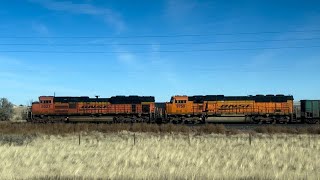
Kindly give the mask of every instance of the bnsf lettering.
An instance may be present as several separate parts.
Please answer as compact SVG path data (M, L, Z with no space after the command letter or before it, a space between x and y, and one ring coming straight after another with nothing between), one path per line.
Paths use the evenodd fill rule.
M248 108L251 106L249 105L239 104L237 105L221 105L219 109L221 110L234 109L239 109Z
M102 108L107 108L107 106L84 106L80 108L85 109L89 109Z

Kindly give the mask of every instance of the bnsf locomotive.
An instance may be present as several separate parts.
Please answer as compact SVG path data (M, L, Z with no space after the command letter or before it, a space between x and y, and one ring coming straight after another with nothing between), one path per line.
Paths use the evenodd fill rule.
M278 96L271 95L263 96L264 95L250 96L234 96L212 95L208 95L206 96L178 96L172 97L170 103L167 103L166 108L169 117L175 118L180 117L191 119L196 116L199 117L204 116L206 122L262 122L266 121L275 122L289 122L293 115L293 96L276 95Z
M146 121L150 119L151 112L154 112L155 99L151 96L117 96L109 98L90 98L85 96L83 97L65 97L43 96L39 96L39 102L35 102L32 104L30 117L29 119L34 122L48 122L63 121L67 122L72 121L113 122L130 121Z
M315 123L319 122L320 106L320 101L314 100L304 100L300 101L300 106L294 106L293 96L277 95L236 96L210 95L204 96L173 96L169 102L165 103L156 103L154 96L114 96L109 98L69 97L39 96L39 102L33 102L30 112L28 120L34 122L54 122L58 121L71 122L110 122L114 123L129 122L187 123L223 122L272 123L289 123L298 122Z

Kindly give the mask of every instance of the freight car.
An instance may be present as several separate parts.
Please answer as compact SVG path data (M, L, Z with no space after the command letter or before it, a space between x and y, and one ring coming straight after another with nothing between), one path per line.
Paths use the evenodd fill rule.
M302 122L313 123L319 123L320 121L320 100L301 100L300 103L300 117L298 114L297 118L300 118Z
M110 98L98 98L98 96L95 98L90 98L86 96L80 97L64 97L44 96L40 96L38 102L34 102L32 105L28 120L32 122L58 122L56 121L73 122L89 121L94 122L137 122L135 121L145 122L150 120L153 114L155 106L155 98L152 96L114 96Z
M170 102L166 104L166 110L168 119L174 123L187 122L252 122L261 123L265 122L276 123L289 123L293 118L293 96L275 95L238 96L210 95L205 96L173 96Z

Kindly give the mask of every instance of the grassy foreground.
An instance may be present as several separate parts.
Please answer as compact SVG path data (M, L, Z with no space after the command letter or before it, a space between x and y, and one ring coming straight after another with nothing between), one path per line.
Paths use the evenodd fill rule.
M0 142L0 179L106 179L317 179L320 175L320 135L287 135L283 134L265 135L257 134L249 138L248 134L226 135L220 134L205 134L199 135L195 134L149 133L136 133L123 131L116 133L103 133L97 132L81 133L79 146L79 134L59 135L15 136L22 141L16 144L6 141L4 137Z

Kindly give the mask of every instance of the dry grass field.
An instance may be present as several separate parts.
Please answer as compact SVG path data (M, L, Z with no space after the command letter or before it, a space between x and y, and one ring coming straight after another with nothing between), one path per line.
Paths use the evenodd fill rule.
M161 124L163 125L141 123L129 124L97 124L91 123L67 124L63 123L43 124L21 123L14 123L4 122L0 124L0 134L19 134L23 135L28 134L62 135L66 134L84 132L88 132L115 133L125 131L135 132L164 133L180 133L187 134L191 133L198 134L209 134L213 133L220 134L234 134L249 133L253 134L257 133L272 134L286 133L287 134L316 134L320 135L320 125L315 125L303 127L290 127L273 125L263 126L258 126L252 129L242 129L228 128L221 124L209 124L197 126L178 125L170 124Z
M81 133L79 146L79 133L59 135L2 135L0 142L0 179L132 179L318 179L320 175L320 136L316 135L256 134L251 137L251 145L248 134L227 135L221 134L207 134L155 133L138 133L123 131L122 132L106 133L97 132Z

